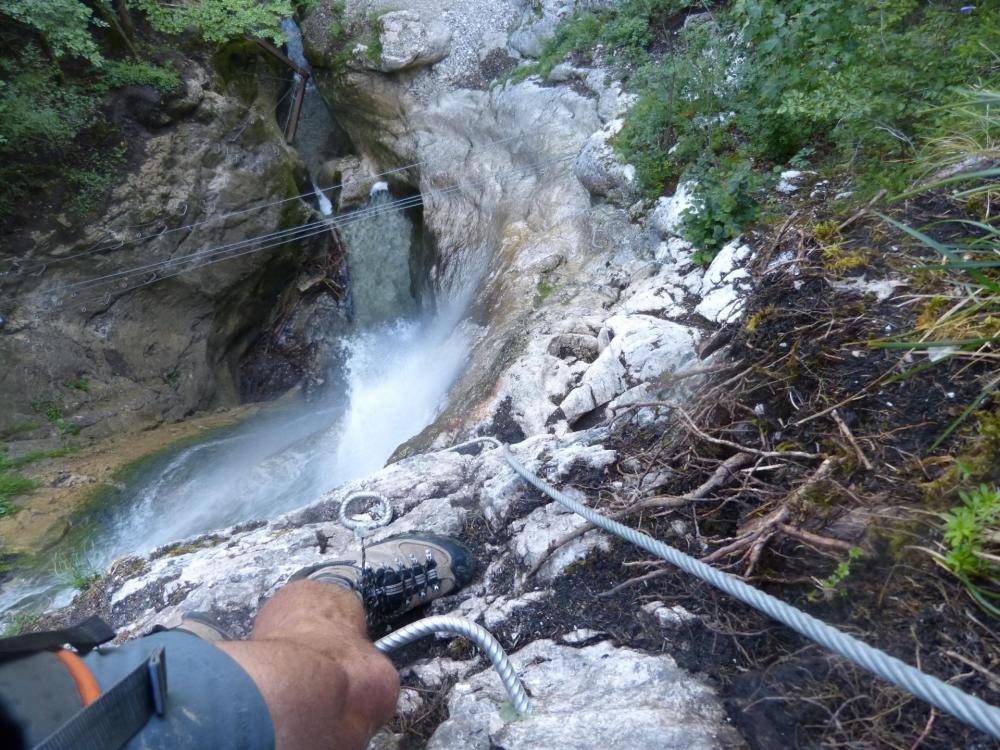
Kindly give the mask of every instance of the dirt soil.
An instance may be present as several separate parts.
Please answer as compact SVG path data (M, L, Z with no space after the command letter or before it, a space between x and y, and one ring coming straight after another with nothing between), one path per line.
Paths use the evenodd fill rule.
M166 448L179 441L190 439L209 431L230 425L248 417L260 409L256 404L222 410L171 424L164 424L85 443L79 450L63 456L33 463L17 471L41 483L38 489L12 501L18 512L0 519L0 548L7 553L37 553L58 541L70 529L70 519L95 493L108 486L115 486L117 474L128 465Z
M1000 480L1000 441L988 436L998 416L989 402L935 451L930 446L977 395L991 369L978 362L947 361L907 377L897 377L927 357L873 346L873 342L913 329L919 310L906 295L933 292L933 280L917 288L909 272L922 255L869 213L838 233L836 254L811 231L824 214L819 205L797 205L799 213L783 227L762 228L750 238L757 251L757 287L742 322L718 333L728 348L692 401L682 408L665 401L652 408L671 416L665 428L641 428L630 413L619 414L608 446L618 450L619 460L603 478L579 477L569 482L609 513L623 512L627 523L753 583L769 593L996 706L1000 700L1000 624L971 600L961 582L934 562L927 549L941 549L941 512L956 504L961 473L971 471L973 482ZM669 655L719 689L731 720L753 749L812 748L987 749L1000 744L819 647L778 624L626 544L615 541L611 553L596 553L554 581L555 595L517 610L495 633L507 650L515 650L536 638L554 638L575 628L592 629L622 645ZM448 713L442 694L409 680L427 701L423 714L393 727L407 734L408 747L419 748ZM653 601L684 607L694 617L665 628L641 607ZM892 209L905 220L920 224L946 210L932 200ZM401 665L426 656L457 656L454 645L422 644L396 657ZM500 539L473 524L468 536L487 559ZM862 286L868 279L900 279L897 292L885 298ZM744 454L723 482L699 493L723 462ZM530 492L524 502L545 503Z

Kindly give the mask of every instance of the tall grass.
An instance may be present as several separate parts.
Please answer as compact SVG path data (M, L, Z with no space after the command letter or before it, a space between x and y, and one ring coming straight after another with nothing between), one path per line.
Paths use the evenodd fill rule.
M913 269L918 278L933 287L913 330L896 339L873 342L876 347L926 352L929 360L905 372L903 378L950 359L982 364L986 373L980 392L936 440L930 450L936 449L999 387L1000 341L1000 230L994 208L1000 193L1000 164L1000 92L983 89L966 89L954 104L943 109L938 133L928 137L920 159L925 174L945 175L923 183L898 197L903 198L942 189L956 209L957 218L939 221L920 229L883 215L882 219L937 255L936 262L925 263ZM935 239L946 235L954 239Z

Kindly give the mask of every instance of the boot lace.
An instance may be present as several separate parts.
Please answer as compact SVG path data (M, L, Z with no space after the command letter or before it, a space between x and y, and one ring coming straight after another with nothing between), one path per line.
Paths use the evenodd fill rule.
M407 561L397 558L394 566L384 563L379 567L364 565L362 572L359 590L367 612L372 616L387 618L400 614L408 608L414 596L424 598L440 590L440 579L438 573L438 564L428 548L422 561L411 555Z

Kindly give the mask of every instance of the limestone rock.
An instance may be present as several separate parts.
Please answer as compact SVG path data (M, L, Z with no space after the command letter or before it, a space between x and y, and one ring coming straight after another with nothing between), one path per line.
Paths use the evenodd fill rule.
M745 306L745 301L751 282L750 274L743 268L739 266L748 262L752 254L751 248L736 238L721 248L705 273L701 287L702 301L695 307L695 312L715 323L726 323L738 319Z
M680 183L673 196L659 198L650 219L652 227L663 240L678 236L682 225L684 212L693 208L690 186L685 183Z
M577 158L574 167L574 172L581 183L591 194L616 198L621 202L628 202L636 196L637 192L634 166L622 163L609 142L610 138L618 132L624 124L624 120L615 120L589 137Z
M301 202L279 203L298 192L305 173L296 152L285 144L273 115L279 88L269 82L246 85L247 102L214 87L208 71L189 61L184 70L185 91L143 114L139 120L151 123L133 165L112 190L107 209L71 233L31 237L30 257L42 271L5 283L5 293L20 300L9 315L22 329L18 336L4 329L0 347L0 428L34 418L31 401L56 395L65 384L86 373L92 388L67 394L62 410L87 436L101 437L155 422L178 419L197 410L235 404L239 398L236 366L270 311L259 298L257 283L267 277L269 283L294 280L301 262L315 247L286 245L267 253L247 253L188 274L131 273L73 297L64 286L86 279L164 263L280 229L309 216L310 209ZM24 253L11 242L0 248L0 266ZM217 221L220 214L239 213L238 221ZM121 106L132 106L129 95L122 94ZM138 94L145 107L154 101Z
M511 657L532 698L532 713L512 722L504 690L493 670L481 672L455 685L449 695L449 719L437 729L427 745L428 750L486 750L497 746L510 750L534 750L541 748L587 750L658 748L681 750L709 750L744 747L737 733L725 725L722 703L711 689L678 668L670 656L651 656L604 642L578 649L551 641L534 641Z
M683 325L641 314L612 316L605 323L606 336L609 343L583 375L580 385L568 394L560 406L571 425L577 418L599 406L606 404L634 384L651 381L665 373L680 370L696 357L697 331Z
M378 20L380 46L379 70L386 73L430 65L443 59L448 55L451 33L448 28L438 23L425 24L418 13L408 10L397 10L382 14Z
M549 557L549 552L553 543L570 533L588 525L583 518L567 511L558 503L550 503L544 507L536 509L523 520L514 522L511 528L517 532L512 541L512 549L525 571L529 570L545 560L533 578L541 583L550 582L572 563L585 558L596 548L609 549L607 537L595 529L561 546Z
M549 342L548 351L551 355L564 359L574 357L591 363L599 354L599 346L595 336L582 334L567 333L554 336Z

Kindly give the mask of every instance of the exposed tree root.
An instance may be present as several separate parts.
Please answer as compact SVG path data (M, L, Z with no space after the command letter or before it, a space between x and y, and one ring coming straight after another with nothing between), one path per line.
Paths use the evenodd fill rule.
M638 502L624 509L608 514L609 519L619 520L629 517L642 510L655 508L660 509L681 507L690 503L706 499L708 494L730 483L734 478L737 470L752 462L752 457L745 453L738 453L723 462L704 483L689 493L681 496L654 496ZM595 528L592 524L586 523L580 527L562 536L550 544L545 554L527 573L527 577L533 576L557 549Z
M736 537L730 543L702 558L702 562L711 563L740 552L739 560L746 562L743 573L744 577L752 575L767 543L776 535L780 533L788 534L798 539L822 546L841 548L851 546L839 540L828 539L793 527L786 523L794 508L809 491L819 483L828 479L833 469L840 461L835 458L826 458L807 481L794 490L780 505L761 518L753 519L742 527Z

